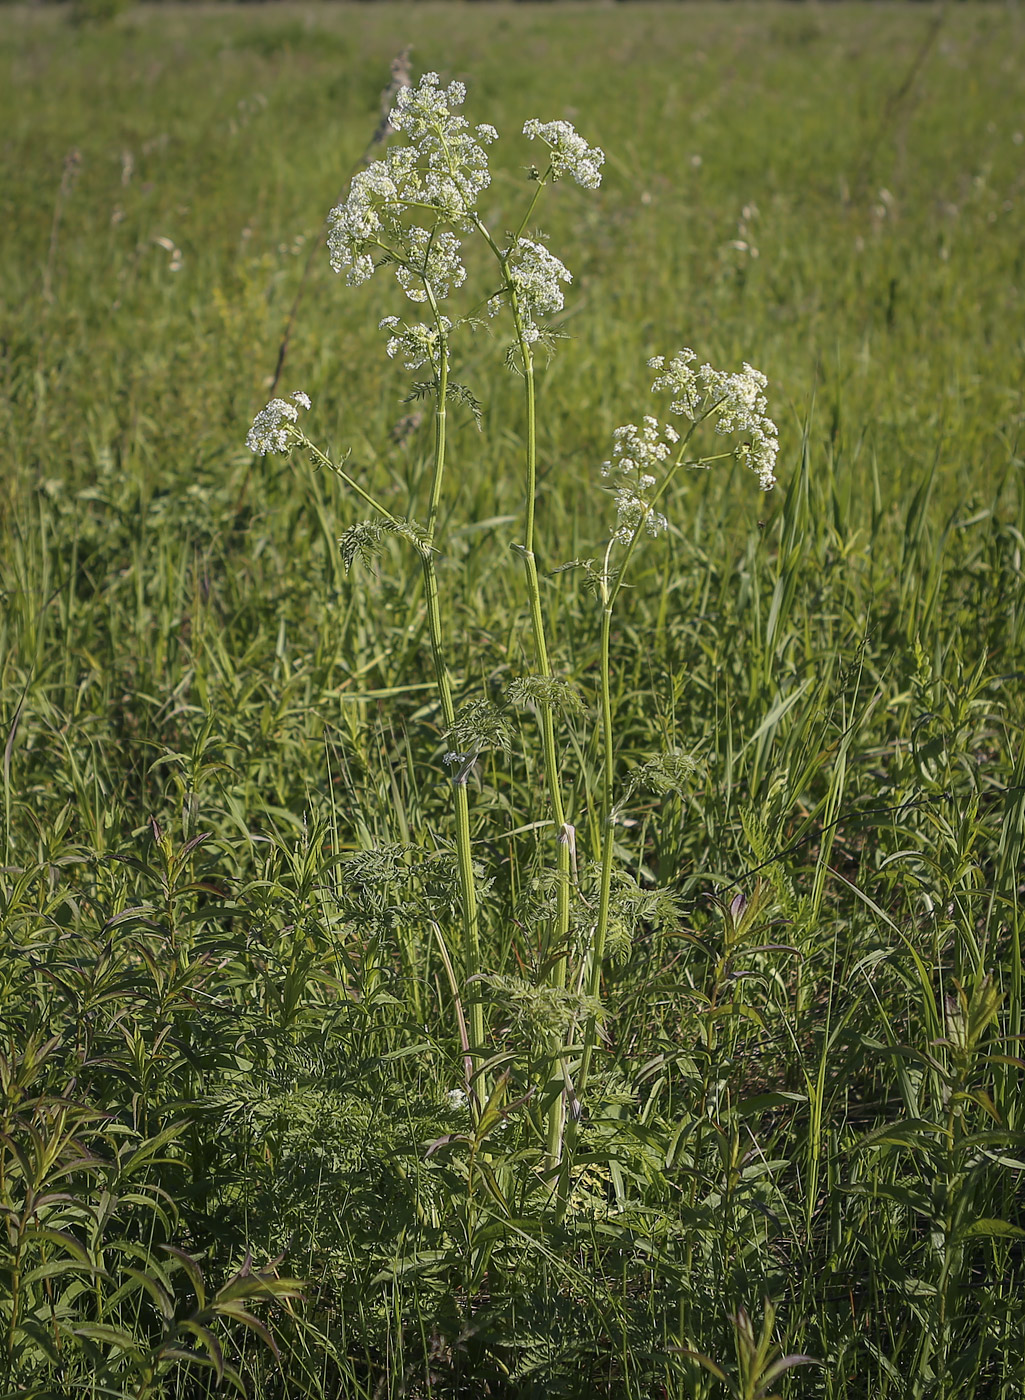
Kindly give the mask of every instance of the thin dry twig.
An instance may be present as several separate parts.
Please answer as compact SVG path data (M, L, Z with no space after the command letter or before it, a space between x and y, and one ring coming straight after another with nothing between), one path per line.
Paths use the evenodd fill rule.
M42 296L45 302L50 303L54 302L53 281L57 251L59 228L64 205L72 192L81 167L82 160L80 151L76 148L71 148L64 158L61 181L56 197L47 260L44 270Z
M883 141L891 130L901 107L911 91L918 75L930 54L946 20L949 6L945 4L933 17L923 39L899 85L890 93L884 105L876 131L864 150L856 181L857 189L863 191L871 178L876 155Z

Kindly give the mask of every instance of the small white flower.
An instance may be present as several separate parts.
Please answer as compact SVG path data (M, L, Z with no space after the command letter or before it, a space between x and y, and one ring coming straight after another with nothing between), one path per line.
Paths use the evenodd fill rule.
M654 357L648 361L649 367L662 371L652 384L652 392L667 391L676 396L671 405L672 412L695 419L701 402L696 373L692 367L697 355L692 349L684 348L675 354L667 365L664 356Z
M405 243L405 263L396 266L396 277L409 299L415 302L426 302L429 298L424 283L430 287L431 292L436 299L445 299L453 288L465 282L466 270L459 258L460 241L450 231L413 227L403 231Z
M561 284L572 283L572 276L561 261L542 244L521 237L512 252L507 265L509 279L515 288L524 323L524 338L530 343L536 342L540 334L535 320L549 316L564 308L564 296ZM500 296L488 304L492 316L501 303Z
M408 325L395 316L385 317L378 326L393 332L386 345L386 353L392 358L401 353L405 356L404 363L406 369L415 370L429 363L436 372L440 367L442 337L452 329L452 323L445 317L440 317L440 326L422 323Z
M739 460L758 475L761 488L767 492L777 483L774 471L778 450L775 425L769 419L763 419L764 427L752 427L750 434L750 441L741 444L736 453Z
M740 372L718 371L707 362L695 370L696 354L685 347L668 362L661 355L649 360L649 366L660 372L653 382L652 391L667 391L675 395L670 410L695 422L714 416L716 431L721 435L744 434L749 438L736 451L735 456L758 475L761 488L768 491L775 484L774 467L778 452L777 427L767 415L766 376L745 361Z
M668 529L668 521L663 514L653 509L651 504L658 479L658 472L671 453L671 444L679 440L672 427L662 425L651 415L644 417L641 425L628 424L614 430L613 457L602 464L601 473L604 478L614 477L617 483L614 493L617 516L614 538L621 543L629 543L642 525L653 538Z
M293 444L301 436L292 426L298 421L297 403L275 397L256 416L246 438L246 446L253 454L287 453ZM291 397L305 409L310 408L310 401L307 395L300 390Z
M464 117L452 110L465 102L466 91L463 83L451 82L446 89L440 88L438 75L432 72L424 75L418 85L401 89L390 117L392 127L406 135L416 158L416 172L424 200L456 222L466 219L481 192L491 183L485 147L497 140L498 134L493 125L481 124L473 131Z
M549 148L553 180L569 173L582 187L594 189L599 187L602 179L601 168L605 160L604 152L598 147L590 148L569 122L559 121L544 123L532 118L525 123L523 132L530 140L541 139Z
M448 1108L454 1112L459 1112L467 1108L468 1104L468 1098L466 1092L460 1089L453 1089L446 1092L446 1100Z
M485 123L472 132L464 117L450 110L465 101L465 87L459 82L440 89L437 73L427 73L416 87L401 88L389 120L393 128L407 136L410 145L388 149L386 156L354 175L347 197L329 214L328 242L333 270L346 272L349 285L360 285L376 270L372 249L393 250L407 241L400 217L407 208L429 206L443 220L468 228L478 195L490 184L486 147L498 138L495 129Z
M331 265L336 272L346 269L349 285L359 285L369 279L374 270L374 261L367 249L377 244L387 222L393 221L400 206L399 189L387 162L375 161L366 169L358 172L353 178L347 198L330 212L328 242Z

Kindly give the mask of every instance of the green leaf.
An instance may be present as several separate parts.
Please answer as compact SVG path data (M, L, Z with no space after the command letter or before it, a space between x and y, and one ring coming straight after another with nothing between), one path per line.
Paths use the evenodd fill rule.
M51 1365L60 1366L62 1358L50 1329L31 1319L24 1319L16 1328L16 1334L22 1334L30 1338L37 1345L47 1358Z
M765 1019L757 1009L745 1003L734 1002L699 1013L703 1019L710 1021L717 1021L726 1019L731 1016L742 1016L752 1021L762 1030L767 1029Z
M280 1354L276 1343L267 1326L259 1319L237 1302L230 1302L225 1304L215 1303L212 1310L220 1317L227 1317L240 1323L259 1337L273 1354L280 1362Z
M193 1319L184 1319L178 1324L181 1328L192 1333L205 1347L219 1382L224 1375L224 1357L219 1341L210 1328Z
M392 1283L395 1279L411 1274L417 1275L444 1274L450 1269L453 1261L451 1252L447 1250L424 1250L394 1260L372 1279L372 1284Z
M744 1117L760 1114L775 1108L790 1107L807 1102L807 1094L795 1092L775 1091L756 1095L741 1102L735 1110L735 1116Z
M889 1184L880 1182L856 1183L843 1188L848 1194L861 1196L870 1199L887 1200L900 1205L918 1215L931 1219L935 1213L933 1204L927 1195L896 1184Z
M770 1365L759 1377L760 1385L755 1397L762 1396L772 1383L788 1370L797 1366L812 1364L821 1364L813 1357L803 1354L790 1354L779 1359Z
M673 1354L683 1356L695 1361L718 1380L725 1383L728 1378L726 1372L707 1356L691 1349L674 1346L669 1349Z
M70 1328L71 1334L93 1341L116 1347L129 1354L137 1356L142 1353L138 1342L133 1336L122 1329L107 1324L93 1323L84 1323Z
M942 1131L939 1126L924 1119L910 1119L900 1122L884 1125L873 1130L855 1144L854 1149L858 1151L890 1146L930 1149L935 1145L934 1136Z
M205 1307L205 1291L202 1272L197 1262L188 1254L172 1245L164 1244L159 1247L174 1258L186 1273L192 1285L200 1311Z
M45 1264L35 1267L24 1275L21 1281L22 1288L27 1290L37 1283L56 1276L74 1274L82 1274L92 1277L107 1277L102 1269L90 1264L67 1260L51 1260Z
M959 1232L957 1238L961 1240L972 1238L989 1237L1018 1238L1025 1238L1025 1229L1001 1220L983 1218L973 1222Z

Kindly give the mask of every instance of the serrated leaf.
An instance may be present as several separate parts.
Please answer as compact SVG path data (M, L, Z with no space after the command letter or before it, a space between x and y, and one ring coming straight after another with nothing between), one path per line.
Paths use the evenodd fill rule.
M470 410L478 431L482 429L483 411L480 403L467 386L455 383L449 383L447 387L447 398L454 400Z

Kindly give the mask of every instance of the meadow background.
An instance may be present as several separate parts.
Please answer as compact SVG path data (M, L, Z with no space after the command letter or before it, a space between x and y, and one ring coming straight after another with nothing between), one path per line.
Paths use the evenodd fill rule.
M1021 918L1023 813L1025 20L1016 6L421 5L134 8L101 25L86 11L0 11L0 374L0 741L3 747L0 973L0 1394L199 1397L219 1383L262 1396L717 1396L928 1397L1019 1397L1025 1384ZM344 570L336 539L359 514L337 481L293 460L249 458L244 433L268 394L289 309L303 288L280 388L310 392L308 428L403 514L414 508L430 444L376 325L398 302L383 281L351 292L312 248L376 125L391 58L411 44L413 68L467 81L469 116L499 127L489 222L519 206L526 117L568 118L609 156L598 195L560 184L541 218L573 274L558 352L540 382L539 548L558 668L579 683L587 708L565 727L566 779L583 861L595 850L597 609L581 572L552 571L598 550L610 516L598 475L615 427L649 410L647 357L689 345L718 366L749 360L767 373L782 447L771 496L734 467L688 476L671 501L672 535L645 549L613 634L620 783L656 751L675 747L696 762L687 791L634 798L617 853L634 880L636 916L605 968L606 1029L563 1218L541 1174L536 1045L552 1009L531 994L543 911L532 883L545 808L533 725L479 767L471 802L484 875L489 1030L511 1070L505 1099L482 1136L452 1093L463 1081L450 982L428 920L452 921L451 817L416 558L395 544L371 569ZM515 539L523 413L499 343L481 334L458 374L484 404L485 432L457 413L438 565L460 696L496 696L531 664ZM816 1360L775 1379L756 1344L764 1321L773 1346Z

